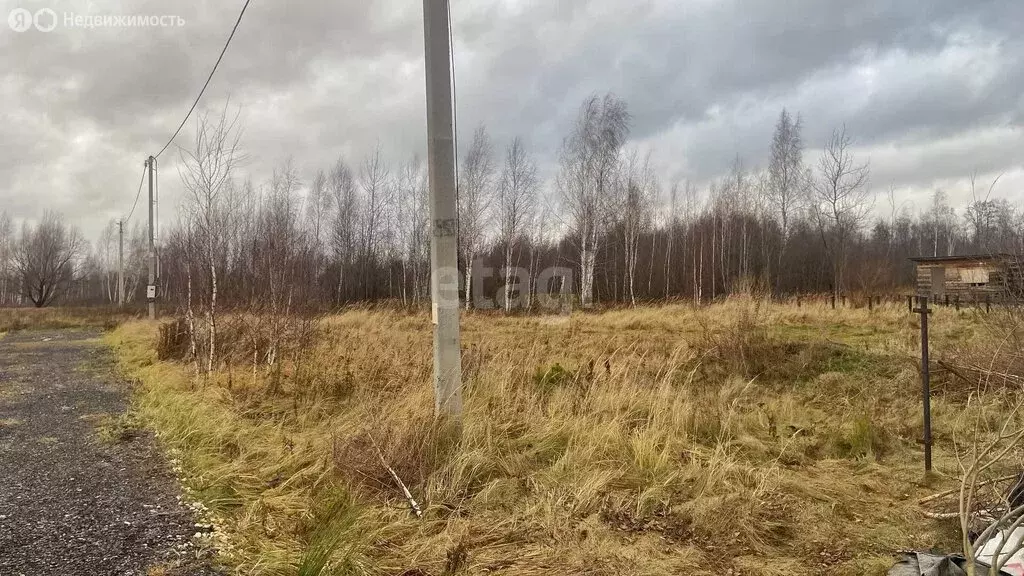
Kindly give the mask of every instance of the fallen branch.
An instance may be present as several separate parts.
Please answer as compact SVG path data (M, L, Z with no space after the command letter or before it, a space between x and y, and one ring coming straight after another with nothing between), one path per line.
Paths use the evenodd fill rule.
M976 386L977 382L972 380L968 378L964 375L955 367L949 363L943 360L939 360L937 364L967 384Z
M922 505L944 497L953 495L959 492L962 488L959 487L941 492L920 499L916 502ZM985 481L977 484L975 488L1015 479L1019 476L1015 474Z
M388 471L391 476L400 489L412 510L417 518L422 518L423 513L419 505L416 501L407 487L394 470L387 464L381 451L371 435L368 432L368 436L375 450L379 460L384 469Z
M936 512L921 511L926 518L938 520L945 520L959 518L959 512L938 513Z
M992 369L981 366L970 364L970 365L961 366L964 370L976 373L982 378L986 379L999 378L1012 382L1019 383L1024 383L1024 377L1004 372L1000 372Z

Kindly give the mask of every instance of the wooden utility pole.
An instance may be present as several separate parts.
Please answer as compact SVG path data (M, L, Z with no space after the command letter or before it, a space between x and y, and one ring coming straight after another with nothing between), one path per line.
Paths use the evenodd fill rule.
M460 420L462 411L459 292L458 287L457 236L458 232L451 75L451 55L448 0L423 0L424 21L430 209L432 226L431 247L431 287L434 348L435 415Z
M118 263L117 290L117 298L118 308L123 307L124 301L124 285L123 262L123 220L118 220L119 236Z
M155 159L151 155L146 162L148 177L148 214L149 222L148 233L149 239L148 243L149 257L149 262L147 292L148 316L150 320L156 319L157 311L156 261L155 238L155 223L154 182L154 167Z

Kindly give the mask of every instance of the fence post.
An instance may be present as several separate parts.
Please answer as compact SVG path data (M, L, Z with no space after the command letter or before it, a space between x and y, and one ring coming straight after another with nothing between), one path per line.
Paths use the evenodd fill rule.
M985 303L986 313L990 313L990 295L986 293L985 298Z
M956 311L960 311L960 299L959 295L955 295L954 298L954 306Z
M913 302L914 296L912 295L908 295L907 298L908 312L912 313L913 311Z
M928 316L931 312L928 308L928 296L923 296L919 299L920 307L913 311L921 315L921 368L924 436L923 440L925 455L925 471L929 473L932 469L932 438L930 404L930 383L928 337Z
M835 310L836 306L836 297L834 291L831 295L831 306L832 310Z
M841 297L841 302L843 307L845 308L846 306L846 299L847 299L845 294L844 293Z
M947 307L949 306L949 295L948 293L944 295L944 306Z
M798 294L796 298L796 301L798 309L801 308L801 296Z
M874 307L874 296L869 295L868 298L868 305L869 311L873 311Z

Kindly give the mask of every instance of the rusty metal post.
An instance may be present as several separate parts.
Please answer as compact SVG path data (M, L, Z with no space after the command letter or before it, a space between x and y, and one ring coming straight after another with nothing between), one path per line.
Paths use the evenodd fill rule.
M921 366L924 436L923 440L925 455L925 471L929 473L932 469L932 433L931 426L930 393L929 353L928 344L928 316L931 312L928 308L928 297L924 296L920 298L920 307L913 311L921 314Z

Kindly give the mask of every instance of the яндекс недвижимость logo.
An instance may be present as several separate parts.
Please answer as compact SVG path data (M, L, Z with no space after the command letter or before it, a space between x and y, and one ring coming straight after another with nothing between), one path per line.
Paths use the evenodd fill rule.
M60 24L67 28L112 28L135 27L179 27L184 25L185 21L182 17L174 15L145 15L139 14L123 15L101 14L78 14L71 12L64 12L60 18L56 11L50 8L43 8L33 12L25 8L15 8L9 13L8 22L11 29L16 32L25 32L33 28L41 32L51 32Z

